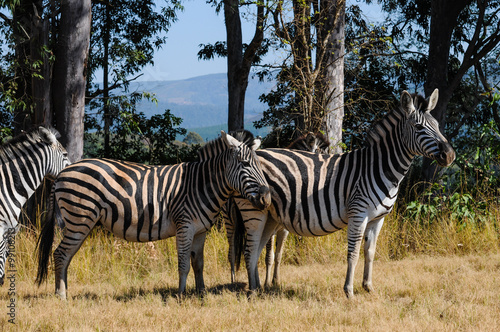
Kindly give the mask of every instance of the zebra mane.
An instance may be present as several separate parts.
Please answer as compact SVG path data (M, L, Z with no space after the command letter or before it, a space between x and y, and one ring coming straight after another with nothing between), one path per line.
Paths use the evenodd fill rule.
M198 152L198 156L200 161L208 159L217 155L228 149L228 145L224 142L222 137L218 138L210 141L203 146ZM230 133L230 135L250 148L252 148L254 141L254 137L252 133L246 130L237 130L239 131L234 131Z
M365 144L365 147L369 147L375 144L380 141L380 138L384 137L387 133L389 128L406 117L406 112L402 108L400 104L398 107L389 112L379 120L375 122L367 132ZM419 94L413 93L411 95L416 112L426 112L428 107L429 101Z
M323 150L328 151L330 144L329 140L327 139L325 135L319 132L315 133L309 132L301 136L296 139L285 148L289 149L302 150L312 152L317 152L317 150ZM310 149L316 147L316 151Z
M254 143L255 136L254 138L254 136L250 131L242 129L243 130L239 130L230 132L230 135L246 145L250 148L251 148Z
M8 140L0 145L0 157L3 158L7 157L9 159L14 157L12 151L12 147L14 146L23 144L24 142L35 143L44 140L40 132L40 125L32 128L27 131L22 132L16 136ZM42 126L51 132L57 138L61 137L60 136L59 132L50 126Z

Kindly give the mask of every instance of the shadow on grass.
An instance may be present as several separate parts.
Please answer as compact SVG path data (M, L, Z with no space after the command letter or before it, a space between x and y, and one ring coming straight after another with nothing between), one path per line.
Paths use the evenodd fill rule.
M189 288L185 295L179 297L177 287L156 287L152 289L138 287L132 287L120 294L111 295L114 300L120 302L128 302L133 300L150 296L160 296L163 303L173 299L179 301L196 298L203 300L206 294L221 295L225 292L233 293L239 297L241 296L253 299L263 297L269 297L284 298L292 300L301 299L303 300L317 298L319 295L291 286L274 286L266 288L262 288L252 292L248 292L247 284L242 282L222 284L207 288L205 293L199 293L193 288ZM106 294L98 294L94 292L84 292L68 296L73 300L83 300L96 301ZM26 295L22 298L26 301L56 297L52 291L46 293ZM356 294L360 293L360 290L355 289ZM4 297L0 295L0 300Z
M25 295L21 298L25 301L37 300L44 299L57 298L59 297L53 293L55 292L43 292L45 293L35 294L31 294ZM84 292L86 293L82 293L74 295L69 295L67 296L73 300L86 300L95 301L99 299L102 295L92 292ZM61 299L61 301L65 301L63 300Z
M157 296L157 295L161 296L163 303L170 299L180 300L182 298L192 298L194 297L202 299L204 298L204 293L199 293L194 289L189 289L184 296L179 297L178 288L173 288L171 287L167 288L159 287L161 288L156 287L152 289L137 288L133 287L122 294L114 296L115 301L126 302L134 299L151 295ZM225 291L236 293L243 293L246 287L246 283L237 283L233 284L225 284L211 287L206 290L206 293L217 295L221 294Z

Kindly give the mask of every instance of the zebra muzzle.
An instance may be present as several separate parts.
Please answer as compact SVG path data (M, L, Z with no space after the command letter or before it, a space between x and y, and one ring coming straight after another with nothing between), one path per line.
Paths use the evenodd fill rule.
M0 286L3 286L4 282L4 278L3 275L0 279Z
M271 203L271 196L269 188L266 186L261 186L259 189L258 193L252 194L249 198L250 201L255 208L261 210L266 209Z
M445 167L450 165L455 159L455 152L451 145L447 142L443 143L441 143L439 147L440 151L436 154L435 159L439 165Z

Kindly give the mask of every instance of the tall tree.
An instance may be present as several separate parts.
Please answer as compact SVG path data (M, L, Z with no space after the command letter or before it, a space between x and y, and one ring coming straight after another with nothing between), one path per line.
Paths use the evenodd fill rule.
M10 32L14 43L15 60L11 63L15 69L13 80L15 84L13 88L14 92L11 96L10 104L13 108L14 118L14 133L18 133L34 125L45 121L49 123L52 118L50 112L50 64L46 57L46 52L49 48L48 41L49 32L48 25L49 18L41 0L26 0L22 1L8 1L8 7L12 13L12 19L9 20L11 28Z
M82 158L83 152L83 145L84 125L83 121L85 105L86 72L91 24L91 0L68 0L61 3L60 33L57 45L53 84L53 104L56 117L57 127L61 133L61 143L66 147L71 161L75 162Z
M466 90L461 87L465 79L488 55L491 51L497 49L500 42L500 2L496 0L439 0L435 1L421 0L404 1L392 0L385 0L382 7L391 15L388 22L395 40L409 40L411 44L406 46L406 51L400 44L398 51L415 53L415 46L423 52L419 55L425 64L424 89L427 95L435 88L439 89L439 101L433 113L442 128L448 127L449 131L456 134L465 122L459 120L468 118L475 107L460 106L459 109L470 109L458 113L451 104L454 99L464 102L475 100L480 97L472 97L461 98L460 94ZM438 167L426 158L423 164L423 179L432 180L437 173ZM453 118L449 117L453 113Z
M437 87L440 92L439 101L433 113L443 128L446 120L447 106L454 92L458 87L466 73L473 67L478 65L483 58L500 43L500 3L496 1L480 0L475 1L465 0L440 0L431 2L429 50L427 75L427 79L424 87L427 96ZM460 42L466 43L467 47L460 65L453 76L448 75L450 50L452 46L453 31L463 35ZM436 174L437 166L428 159L425 159L423 167L423 174L425 179L432 180ZM474 21L467 24L471 29L472 35L464 31L463 20L474 16ZM462 20L458 19L462 14Z
M112 0L95 3L92 9L93 13L93 32L91 36L91 51L89 57L87 93L87 102L92 110L98 111L87 117L87 124L103 133L104 139L104 150L102 155L108 157L119 157L119 151L113 151L112 136L112 130L118 123L123 124L128 121L121 121L127 118L132 125L137 117L135 104L141 97L141 93L129 93L128 89L130 82L136 79L140 70L147 64L153 64L154 51L162 46L166 40L165 33L177 18L177 11L183 9L178 0L166 0L163 6L157 10L155 0ZM100 69L103 75L99 78L95 77ZM100 80L102 84L91 84L96 79Z
M275 34L279 41L289 52L289 56L285 60L278 78L280 82L278 86L282 91L264 98L271 105L278 99L288 94L294 94L291 102L286 108L279 111L284 119L294 122L295 136L311 131L316 132L322 130L326 132L336 152L340 151L339 145L342 139L342 130L344 95L344 50L345 0L329 0L303 1L293 0L290 8L286 7L289 3L279 2L273 13ZM289 9L293 12L290 20L287 16Z
M221 1L213 0L207 0L207 3L213 4L216 8L216 12L219 12L223 6L226 32L226 42L217 42L211 46L211 44L201 45L202 49L198 52L198 57L205 60L212 59L216 56L223 57L227 57L228 99L228 130L231 131L244 128L244 114L245 98L250 72L253 65L260 62L260 57L267 52L264 36L265 23L267 18L266 9L268 5L268 1L252 1L245 3L238 0L225 0ZM250 6L255 5L257 9L254 34L249 44L243 43L240 9L241 6Z
M317 46L321 51L316 52L317 57L323 55L324 59L318 59L317 63L325 63L320 68L321 71L318 89L318 97L322 100L320 104L323 108L324 117L324 130L329 140L334 153L341 153L342 131L344 112L344 76L345 36L345 1L325 0L319 2L323 11L318 11L324 15L321 19L323 23L322 29L318 30L318 38L323 43Z

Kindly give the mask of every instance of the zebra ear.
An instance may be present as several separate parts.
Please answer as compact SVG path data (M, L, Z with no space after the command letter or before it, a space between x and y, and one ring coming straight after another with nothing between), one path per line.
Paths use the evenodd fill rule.
M48 129L42 126L40 126L39 129L39 133L42 140L49 144L55 144L57 141L57 139L53 132Z
M439 92L437 88L436 88L431 95L427 100L428 102L428 106L426 111L429 112L433 110L436 106L439 98Z
M221 130L221 136L228 146L233 147L239 147L242 143L230 135Z
M251 147L252 150L255 151L260 147L261 143L261 139L259 138L255 138Z
M411 95L405 90L404 90L401 95L400 101L401 107L405 110L407 114L412 114L415 110L413 103L413 101Z

